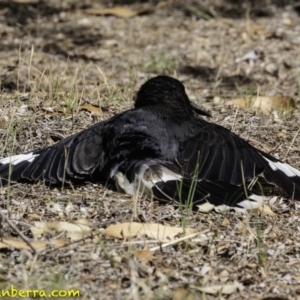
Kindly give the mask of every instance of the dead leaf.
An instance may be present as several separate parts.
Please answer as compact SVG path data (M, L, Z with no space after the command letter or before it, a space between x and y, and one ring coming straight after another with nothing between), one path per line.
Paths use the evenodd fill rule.
M293 25L293 20L290 18L286 17L286 18L281 19L281 23L285 25L289 26Z
M287 111L288 113L296 107L295 101L290 97L286 96L259 96L255 98L249 98L245 97L237 98L232 100L226 101L225 102L226 105L232 105L241 108L247 108L247 107L260 109L264 113L268 114L273 110L275 110L281 112Z
M39 0L13 0L13 2L23 4L23 3L26 4L35 4L39 2Z
M71 112L71 110L69 108L61 106L57 105L59 106L43 106L42 105L41 110L47 112L47 113L51 113L53 115L59 115L56 113L70 114Z
M298 281L300 281L300 276L293 276L294 279Z
M24 116L28 111L28 105L23 104L23 105L20 106L15 108L15 115L20 116Z
M9 123L9 118L6 116L4 116L0 118L0 128L3 128L1 129L7 128L10 122Z
M41 218L41 216L35 213L28 213L27 217L28 217L34 220L40 220Z
M141 250L138 250L134 251L134 255L140 260L147 262L149 262L153 260L153 256L152 253L146 245L145 248Z
M14 248L20 250L24 249L27 250L32 250L24 241L15 239L11 239L3 238L0 242L0 249L5 249L13 247ZM30 243L36 250L40 251L45 249L50 245L55 247L56 248L61 247L65 245L65 241L61 239L56 239L58 240L46 241L30 241Z
M216 285L201 287L193 286L193 288L200 291L204 293L211 294L220 294L218 293L225 294L231 294L237 291L238 290L243 290L244 288L244 286L240 283L236 281L232 284L220 285Z
M291 298L284 296L278 295L274 296L274 294L270 293L272 294L268 294L263 296L259 296L253 299L256 300L291 300ZM294 299L299 300L299 298L296 298Z
M140 237L143 235L156 239L160 240L173 239L178 235L183 233L183 229L178 227L174 227L153 223L145 223L127 222L111 225L102 232L107 236L115 237L119 238ZM196 232L196 229L190 228L186 228L184 232L188 235Z
M85 9L84 12L88 14L95 15L112 15L123 18L130 18L139 14L141 12L137 11L134 11L128 8L124 7L120 7L116 6L117 7L107 8L95 8Z
M276 135L279 137L283 138L287 138L287 134L283 132L280 132Z
M225 217L224 216L223 222L222 220L221 226L226 227L228 227L230 224L229 220Z
M217 244L217 253L220 253L222 251L230 248L230 244L229 242L221 241Z
M151 12L171 4L171 1L165 1L167 2L161 2L156 5L157 6L146 7L145 9L145 7L135 10L125 7L117 6L110 8L95 8L85 9L84 12L88 14L95 15L113 15L122 18L129 18L142 14Z
M73 203L71 202L69 202L65 208L65 213L68 214L75 209Z
M219 275L219 277L220 281L224 283L228 281L229 277L229 272L227 270L223 270Z
M271 96L267 97L257 97L254 102L253 105L254 108L260 108L263 112L268 113L272 111L272 110L281 111L290 111L296 107L295 102L291 97L283 96Z
M88 220L87 219L83 219L81 220L77 220L77 221L73 223L65 222L35 222L35 226L32 227L31 230L34 237L41 237L43 233L48 233L52 235L56 235L64 231L66 232L67 239L68 238L69 238L73 241L79 240L84 238L90 235L91 231Z
M7 190L7 187L0 187L0 195L5 195Z
M266 215L276 216L276 212L275 214L270 207L266 204L263 205L252 211L258 211L263 214Z
M195 298L195 297L190 291L183 287L180 287L176 289L173 295L173 300L194 300Z
M242 223L244 222L239 221L239 223L237 227L237 231L240 232L244 232L246 228L245 224Z
M58 110L56 108L58 107L52 107L44 106L42 107L41 108L41 109L47 112L53 113L54 112Z
M46 204L47 210L50 212L55 213L59 213L63 212L63 210L60 204L58 203L56 203L52 201L51 201L47 203Z
M78 108L81 110L86 110L99 116L103 116L103 112L101 108L101 107L85 102L85 103Z
M267 26L262 25L258 25L256 26L252 26L249 28L249 32L250 34L256 36L254 35L262 36L266 38L270 37L274 35L274 31L271 29L265 27Z

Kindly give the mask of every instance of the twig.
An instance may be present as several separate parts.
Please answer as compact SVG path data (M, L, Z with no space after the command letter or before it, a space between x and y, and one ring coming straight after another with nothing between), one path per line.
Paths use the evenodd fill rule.
M191 234L177 239L176 240L165 243L159 246L154 247L150 249L148 249L152 252L160 249L166 247L173 245L190 238L197 236L197 235L206 233L210 231L211 230L204 230L204 231Z
M234 130L235 124L237 116L237 114L239 110L239 109L237 106L235 113L233 123L231 129L233 132Z
M244 139L248 140L247 141L252 143L258 145L263 148L263 151L269 154L270 154L279 148L282 145L278 144L276 145L272 148L267 147L264 143L260 142L255 139L251 137L248 137Z
M20 237L31 249L34 253L35 254L37 254L38 253L36 249L33 247L29 241L17 227L10 221L4 213L0 211L0 214L3 222L4 220L13 230L17 232L17 233Z
M287 151L283 159L283 161L285 161L289 152L291 149L296 139L296 138L298 135L300 131L300 128L296 133Z

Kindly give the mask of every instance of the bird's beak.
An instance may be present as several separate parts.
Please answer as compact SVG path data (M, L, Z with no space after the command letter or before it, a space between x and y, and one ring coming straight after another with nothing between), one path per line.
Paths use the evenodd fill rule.
M194 111L195 112L200 115L207 116L207 117L211 117L211 114L209 112L205 111L195 104L194 102L190 101L191 106Z

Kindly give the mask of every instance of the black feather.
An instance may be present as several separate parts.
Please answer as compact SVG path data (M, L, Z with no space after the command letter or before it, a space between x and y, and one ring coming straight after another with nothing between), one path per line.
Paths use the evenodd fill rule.
M282 165L279 160L255 148L244 140L228 130L220 126L206 121L200 115L209 116L209 114L191 102L186 94L184 85L177 80L167 76L157 76L144 83L138 91L134 107L109 119L94 125L86 130L71 136L50 147L33 151L34 157L24 155L24 161L20 158L11 165L11 173L8 159L0 160L0 175L1 185L6 185L9 177L14 181L23 179L36 180L40 179L48 182L55 183L65 181L92 180L102 182L109 180L116 180L116 174L121 173L125 175L130 184L134 184L137 177L147 180L143 173L146 167L157 166L175 174L150 184L156 197L186 201L189 196L192 181L194 185L194 202L201 201L209 194L209 201L215 205L229 204L237 206L248 194L244 187L258 175L263 175L268 183L278 185L291 197L300 200L300 172L287 165ZM181 184L181 195L178 194L177 185Z

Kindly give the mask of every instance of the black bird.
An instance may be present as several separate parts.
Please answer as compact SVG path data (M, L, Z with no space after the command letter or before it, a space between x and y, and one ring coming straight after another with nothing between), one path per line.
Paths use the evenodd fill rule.
M262 151L255 148L241 138L223 127L206 121L200 115L209 115L194 105L189 99L181 82L168 76L157 76L144 83L138 91L134 107L107 120L96 124L85 130L64 139L52 146L18 155L0 159L0 183L3 187L9 182L19 181L24 179L34 181L41 180L51 183L81 181L114 182L117 188L134 195L138 190L156 198L174 201L184 204L196 205L203 211L208 211L214 208L219 211L229 208L250 209L260 206L264 200L263 191L259 188L250 189L249 184L262 174L266 182L281 187L291 198L300 200L300 171Z

